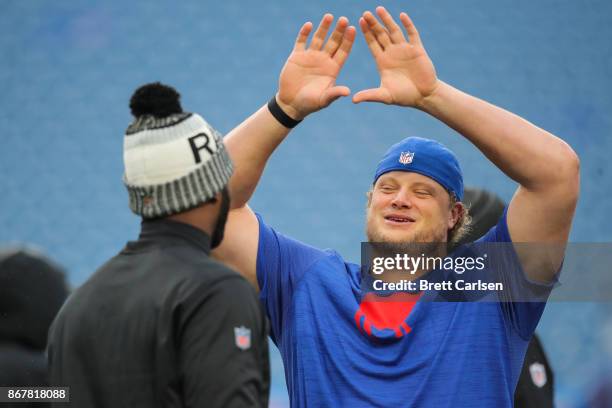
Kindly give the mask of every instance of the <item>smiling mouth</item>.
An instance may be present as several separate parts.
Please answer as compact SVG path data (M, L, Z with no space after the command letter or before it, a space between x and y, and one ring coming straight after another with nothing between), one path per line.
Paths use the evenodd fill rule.
M385 216L384 218L385 220L395 224L409 224L415 222L414 218L399 216L395 216L391 215L393 216Z

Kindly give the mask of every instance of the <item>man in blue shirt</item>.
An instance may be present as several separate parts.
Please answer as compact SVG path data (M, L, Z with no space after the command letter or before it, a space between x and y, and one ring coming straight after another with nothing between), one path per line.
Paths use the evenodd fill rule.
M302 26L293 50L280 75L278 92L273 99L231 132L224 141L237 168L229 184L233 201L225 240L215 255L237 268L258 288L272 326L272 337L282 353L292 406L361 406L490 407L511 406L525 350L544 308L544 302L518 302L505 290L495 302L429 302L432 292L400 291L390 294L384 302L357 265L346 262L337 252L317 249L284 236L270 227L246 205L256 187L268 158L296 124L307 116L350 94L349 88L334 83L350 52L357 31L341 16L327 41L333 18L330 14L324 16L309 45L305 45L313 27L309 22ZM407 35L382 6L375 13L365 12L358 22L378 68L381 81L379 88L357 92L352 98L355 103L368 101L417 108L450 126L481 150L493 164L520 185L499 223L481 238L481 242L566 243L579 191L578 157L564 141L511 113L462 92L439 80L413 23L405 12L399 17ZM366 231L370 242L402 243L419 242L454 242L460 237L469 216L463 202L463 179L455 155L436 141L410 137L391 147L377 166L368 198ZM523 267L515 270L498 268L502 263L490 266L508 286L526 288L546 297L564 256L560 250L542 260L518 248L507 255Z

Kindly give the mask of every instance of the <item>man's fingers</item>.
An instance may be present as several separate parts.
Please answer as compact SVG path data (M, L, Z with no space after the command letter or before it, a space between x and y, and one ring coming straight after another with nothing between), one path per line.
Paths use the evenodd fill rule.
M406 42L406 40L400 27L394 20L388 11L384 7L380 6L376 8L377 15L381 18L388 31L391 41L396 44Z
M350 89L345 86L335 86L328 89L323 93L321 97L323 106L327 106L333 102L337 99L341 97L348 96L350 93Z
M332 57L337 51L343 39L345 31L348 25L348 19L345 17L340 17L337 22L336 26L332 34L325 45L324 50L327 53Z
M381 54L383 50L373 34L364 18L360 18L359 23L361 29L364 35L367 44L374 58L377 58Z
M391 45L391 40L387 31L378 21L372 13L366 10L363 15L363 16L369 28L373 33L380 46L384 49Z
M400 20L404 26L407 32L409 38L409 42L413 45L417 45L422 46L422 43L418 32L415 26L410 18L406 13L402 12L400 15Z
M341 67L349 56L352 47L356 36L356 30L354 26L349 26L345 31L340 46L337 51L333 56L333 58Z
M307 40L310 33L312 29L312 23L310 22L306 22L301 28L298 34L298 36L295 43L294 48L295 51L302 51L305 49Z
M333 16L329 13L324 15L314 35L310 44L309 49L317 50L321 50L326 36L329 29L333 21Z
M391 97L387 90L383 88L374 88L360 91L354 95L352 99L354 103L366 102L376 102L388 104L392 103Z

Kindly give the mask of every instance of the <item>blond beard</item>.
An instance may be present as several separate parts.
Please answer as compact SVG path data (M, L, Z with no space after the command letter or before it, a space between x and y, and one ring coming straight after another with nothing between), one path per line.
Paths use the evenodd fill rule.
M425 255L429 257L444 257L447 253L447 249L446 236L448 232L440 228L427 231L418 231L405 239L399 240L390 238L384 234L366 226L366 235L370 243L386 243L379 250L382 254L378 254L376 250L376 246L373 247L375 255L371 257L382 256L396 256L392 254L406 254L413 257L421 256ZM391 271L380 277L383 281L392 282L398 281L398 279L405 279L405 274ZM415 275L411 275L413 280L427 272L427 270L418 270Z
M366 222L366 235L369 242L373 242L404 243L433 243L446 242L448 231L442 230L442 229L430 231L419 231L399 241L392 239L384 234L369 228L369 224Z

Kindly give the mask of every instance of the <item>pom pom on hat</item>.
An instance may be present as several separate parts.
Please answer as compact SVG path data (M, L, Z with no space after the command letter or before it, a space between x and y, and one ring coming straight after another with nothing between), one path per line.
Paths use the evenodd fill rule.
M162 84L158 81L140 86L133 94L130 100L130 109L133 116L136 117L147 115L151 115L157 118L162 118L177 113L183 112L180 102L180 94L172 87Z

